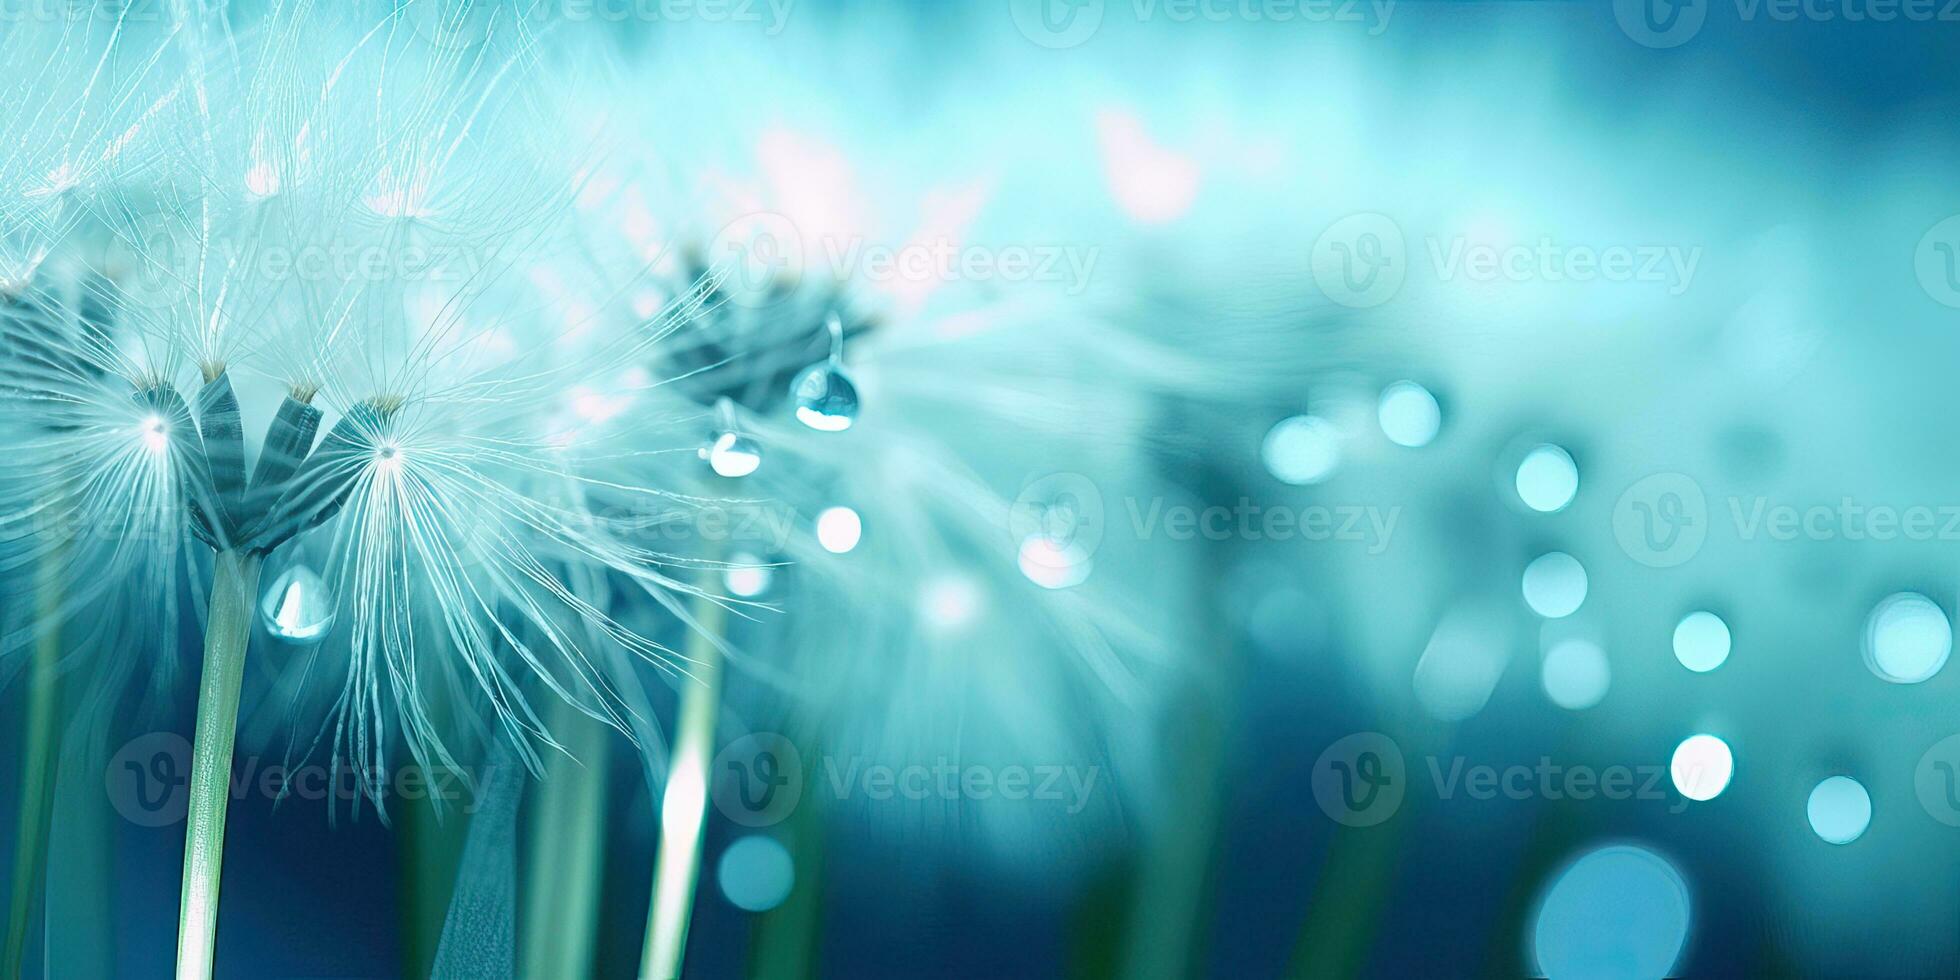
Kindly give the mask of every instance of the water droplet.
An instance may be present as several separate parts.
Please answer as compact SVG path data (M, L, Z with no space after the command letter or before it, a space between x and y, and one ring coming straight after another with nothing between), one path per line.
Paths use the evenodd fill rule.
M793 384L796 418L808 427L825 432L843 431L853 424L859 409L859 400L855 385L844 372L827 361L805 369Z
M860 403L856 387L842 366L843 330L841 318L833 312L825 321L832 345L827 359L806 369L797 376L791 387L796 416L806 426L820 431L837 432L850 428L858 414Z
M701 457L707 460L715 473L723 477L736 478L747 476L759 467L762 455L760 446L751 439L741 434L733 401L726 396L717 400L715 410L717 422L716 435L712 443L700 450Z
M725 431L720 434L706 451L706 456L714 472L720 476L733 478L746 476L752 473L759 467L761 460L761 448L752 440L734 431Z
M267 631L276 638L289 642L303 644L318 640L332 628L336 614L335 602L325 583L318 574L303 565L294 565L280 575L265 592L260 607L262 621Z

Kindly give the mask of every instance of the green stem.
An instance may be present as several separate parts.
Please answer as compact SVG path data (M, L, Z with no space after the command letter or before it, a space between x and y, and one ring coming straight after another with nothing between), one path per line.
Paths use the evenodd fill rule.
M536 816L531 823L528 884L519 952L524 966L521 977L577 977L591 975L602 876L611 728L583 713L564 698L556 698L553 707L552 732L572 754L556 754L547 761L547 774L535 787Z
M259 557L223 551L216 556L192 756L176 977L180 980L209 980L213 961L223 845L238 706L260 568Z
M14 870L4 952L0 954L0 977L20 977L35 896L40 894L47 849L57 725L58 677L62 624L61 553L57 550L42 556L37 584L37 636L28 687L28 701L25 719L25 757Z
M824 850L824 813L821 793L804 796L783 827L796 872L789 896L780 906L760 916L755 924L748 973L750 980L813 980L817 977ZM806 733L796 746L804 758L817 758L815 744Z
M694 682L682 684L679 720L661 806L661 834L655 870L640 980L675 980L679 975L700 867L702 833L721 692L722 656L716 644L724 626L726 610L708 596L697 596L694 602L695 629L690 633L687 650Z

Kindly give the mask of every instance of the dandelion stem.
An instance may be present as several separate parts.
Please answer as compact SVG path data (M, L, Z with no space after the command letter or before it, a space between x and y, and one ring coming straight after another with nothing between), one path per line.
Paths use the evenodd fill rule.
M0 977L20 977L35 896L40 893L46 855L55 758L62 601L60 571L63 566L60 550L42 556L37 585L37 632L28 688L28 701L25 719L25 763L22 778L18 836L4 953L0 953Z
M721 695L722 658L718 645L727 611L709 595L697 595L693 604L694 631L690 634L687 651L695 679L681 686L679 719L661 807L661 834L655 870L640 980L674 980L679 976L699 872L708 783Z
M547 773L535 788L536 816L532 824L527 895L520 952L526 977L575 977L591 975L602 877L610 742L610 729L577 709L568 701L559 698L553 706L553 734L564 742L569 753L550 758Z
M223 843L238 706L261 559L228 551L216 555L192 757L176 978L180 980L209 980L213 961Z

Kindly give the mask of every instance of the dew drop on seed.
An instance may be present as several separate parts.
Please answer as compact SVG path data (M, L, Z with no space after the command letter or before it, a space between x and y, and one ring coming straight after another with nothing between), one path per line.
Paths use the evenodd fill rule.
M713 471L720 476L734 478L748 476L759 467L761 460L761 448L751 439L733 431L724 431L706 451L706 456Z
M280 640L298 644L310 643L323 637L332 627L336 613L335 604L323 578L305 565L294 565L280 575L265 592L260 605L261 619L268 633Z
M806 426L820 431L837 432L851 428L859 411L860 402L856 387L847 374L832 361L827 360L803 370L792 386L796 416Z

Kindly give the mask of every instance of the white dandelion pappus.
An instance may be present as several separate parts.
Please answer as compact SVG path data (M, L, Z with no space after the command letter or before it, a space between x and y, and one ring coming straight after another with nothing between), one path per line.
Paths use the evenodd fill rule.
M472 679L526 763L537 766L536 743L554 744L522 688L530 682L629 732L625 709L587 650L593 636L672 671L681 657L623 626L568 584L572 568L606 569L649 594L695 591L661 572L667 557L600 535L578 511L543 499L540 487L580 483L541 421L581 385L639 360L699 307L691 293L628 331L570 350L540 351L534 340L556 329L546 302L516 282L511 270L549 248L571 182L513 162L504 150L546 131L507 90L520 91L530 44L520 34L499 50L425 51L389 17L353 31L346 56L311 75L275 57L210 69L195 56L183 105L192 128L173 162L192 178L163 188L152 213L178 245L159 255L124 235L125 253L161 263L174 289L120 310L107 332L36 330L48 369L7 385L9 400L57 403L74 421L51 427L46 454L84 477L77 485L54 484L51 508L79 510L116 529L107 548L164 579L191 556L175 544L194 536L214 555L187 839L179 976L209 975L229 757L261 562L300 535L327 535L325 580L345 605L334 629L345 636L344 680L327 731L336 765L350 759L370 793L394 730L420 765L454 764L425 711L431 673ZM309 277L274 275L243 244L379 256L384 263ZM271 377L284 389L255 463L248 466L247 417L232 378ZM273 50L332 33L305 4L260 26L253 42ZM419 275L384 261L413 250L469 255L457 277ZM231 86L268 94L234 121L213 108ZM143 519L174 546L131 545ZM614 483L609 491L661 497L658 488ZM123 223L137 210L133 193L107 218ZM146 593L168 603L172 583ZM291 145L279 165L268 148Z

